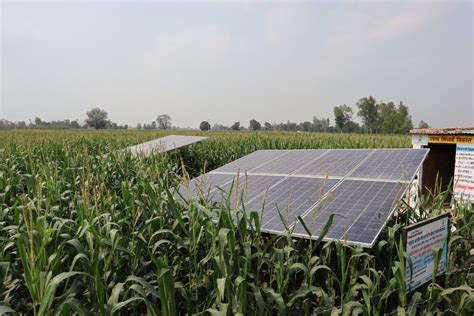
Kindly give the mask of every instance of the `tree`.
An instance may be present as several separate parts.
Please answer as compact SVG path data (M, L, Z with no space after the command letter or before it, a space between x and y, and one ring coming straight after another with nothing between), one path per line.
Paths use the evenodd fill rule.
M322 132L326 132L328 129L330 125L330 123L329 118L323 118L319 119L318 117L314 116L313 119L313 125L312 129L313 131Z
M156 120L158 124L158 128L161 129L167 129L171 128L171 118L170 116L166 114L161 114L163 115L158 115Z
M369 97L367 98L363 98L356 104L359 108L358 115L361 117L364 124L364 128L367 132L374 133L395 133L397 134L408 133L413 126L408 107L401 102L399 103L398 107L392 102L383 103L385 102L377 103L373 97Z
M306 122L300 123L300 130L307 132L313 131L312 130L312 123L308 121L304 121Z
M271 123L267 122L264 123L265 130L273 130L273 127Z
M103 110L99 109L101 108L96 107L87 112L86 124L90 127L97 129L102 129L106 127L107 125L107 119L108 113Z
M202 121L199 126L200 130L205 131L209 131L211 128L211 126L209 122L207 121Z
M278 130L289 131L295 131L299 130L299 126L297 123L291 122L289 120L285 123L280 123L277 127Z
M403 104L403 102L400 102L398 106L397 113L397 124L396 128L395 133L401 133L405 134L409 132L413 127L411 116L409 115L409 111L408 107Z
M396 133L399 129L399 120L397 108L393 102L389 102L387 103L382 103L378 104L378 114L379 118L378 123L377 130L382 133L392 133L390 134Z
M43 124L42 120L38 117L35 118L35 123L36 127L39 127L43 125Z
M217 124L215 124L212 126L212 130L229 130L229 127L219 124L215 123Z
M379 117L378 106L376 100L371 96L367 98L361 98L357 104L356 104L359 109L358 116L361 117L364 127L368 132L372 133L376 133L379 121Z
M352 109L348 106L344 104L344 105L334 107L334 111L336 127L337 127L342 131L349 131L350 127L353 127L354 122L352 122L352 117L353 113Z
M360 128L359 124L356 123L352 121L349 121L346 127L346 132L350 132L351 133L356 132L356 133L360 132Z
M261 129L261 125L257 120L253 119L251 119L249 125L250 123L250 128L255 131L259 130Z
M428 128L430 127L428 123L423 120L421 120L418 125L418 128Z
M231 127L231 129L236 131L240 130L240 122L235 122Z
M73 120L72 122L71 120L71 128L76 129L82 128L81 127L78 121L77 120Z

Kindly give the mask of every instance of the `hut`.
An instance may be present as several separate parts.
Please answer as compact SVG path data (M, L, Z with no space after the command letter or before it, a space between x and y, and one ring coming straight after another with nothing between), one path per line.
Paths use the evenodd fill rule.
M430 150L419 176L423 193L434 192L437 180L440 185L442 190L446 190L450 182L453 181L453 191L456 199L462 199L466 201L474 202L474 127L466 128L441 128L443 129L432 128L414 129L409 132L412 134L412 148L429 148Z

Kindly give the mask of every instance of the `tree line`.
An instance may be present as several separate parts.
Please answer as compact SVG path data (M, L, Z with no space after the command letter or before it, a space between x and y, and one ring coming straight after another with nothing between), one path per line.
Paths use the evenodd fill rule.
M356 103L357 115L363 124L358 124L353 120L354 112L350 106L345 104L333 107L334 119L335 124L331 126L329 118L319 118L315 116L312 121L306 121L299 123L295 123L288 121L285 123L273 123L265 122L262 127L261 123L254 119L250 120L248 128L242 127L238 121L229 127L215 123L212 128L214 130L251 130L255 131L262 130L293 131L316 132L342 132L365 133L406 134L414 127L409 113L409 109L402 101L397 105L393 102L388 102L378 101L371 96L362 98ZM200 130L211 130L210 122L204 121L200 125ZM428 124L422 120L418 125L419 128L429 128Z
M272 131L293 131L316 132L339 132L335 127L330 125L329 118L323 118L313 117L312 121L307 121L299 123L296 123L288 121L285 123L274 123L266 122L262 125L261 123L254 119L250 120L248 127L242 126L240 122L234 122L231 126L227 126L219 124L215 124L211 127L210 123L206 121L201 122L200 129L204 131L207 130L219 130L223 131L228 130L232 130L236 131L241 130L248 130L257 131L261 130Z
M356 115L360 118L361 124L354 121L354 110L346 104L333 107L334 123L332 126L329 118L320 118L316 116L311 120L298 123L288 121L284 123L276 123L264 122L263 125L255 119L250 120L248 127L242 126L239 121L229 126L218 124L211 125L208 121L202 121L198 128L203 131L214 130L248 130L257 131L261 130L274 131L330 132L373 133L405 134L414 127L409 113L409 109L402 101L397 105L393 102L378 101L371 96L362 98L355 104L357 111ZM24 129L28 128L35 129L78 129L82 128L103 129L129 129L128 124L120 125L109 120L107 112L96 107L86 113L86 118L82 124L77 120L43 121L38 117L32 122L27 123L23 121L17 122L12 122L0 118L0 129ZM167 114L161 114L149 123L138 123L135 128L148 130L159 129L172 129L172 118ZM428 124L422 120L419 124L418 128L429 128Z
M120 125L108 119L108 114L106 111L96 107L87 112L85 120L82 124L77 120L70 120L68 119L56 121L45 121L38 117L28 123L24 121L16 122L12 122L4 119L0 119L0 129L127 129L129 128L128 124ZM144 123L143 126L141 123L137 124L136 129L167 129L171 128L171 118L168 114L157 115L156 121L153 121L149 124Z

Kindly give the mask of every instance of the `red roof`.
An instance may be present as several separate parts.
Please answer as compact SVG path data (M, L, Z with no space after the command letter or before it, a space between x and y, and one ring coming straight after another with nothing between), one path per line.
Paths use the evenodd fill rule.
M434 128L419 128L413 129L409 132L412 134L425 135L473 135L474 133L474 127L464 127L460 128L440 128L442 129Z

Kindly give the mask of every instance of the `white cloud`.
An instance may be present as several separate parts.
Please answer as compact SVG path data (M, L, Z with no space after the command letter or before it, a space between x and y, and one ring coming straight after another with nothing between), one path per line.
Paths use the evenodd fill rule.
M378 49L387 42L396 42L426 27L430 27L434 20L440 17L453 7L452 3L442 2L426 2L415 1L411 2L391 3L379 3L375 2L363 3L351 3L336 7L329 12L322 27L326 27L324 51L326 56L324 62L314 66L315 70L321 75L335 74L334 68L343 71L349 68L360 70L359 66L371 67L379 64L381 60L373 60L378 54Z

